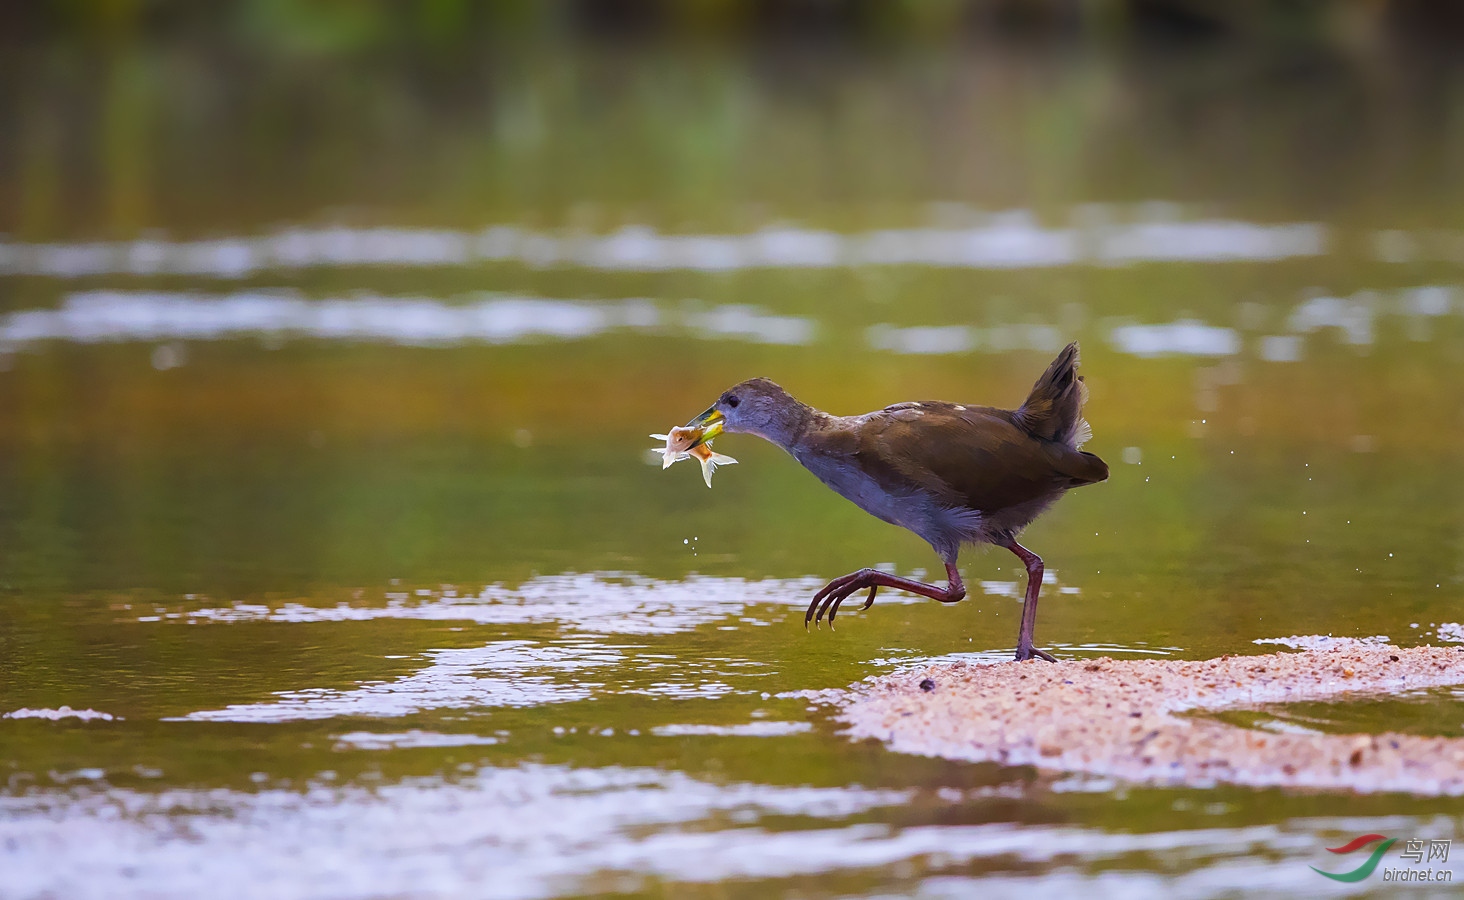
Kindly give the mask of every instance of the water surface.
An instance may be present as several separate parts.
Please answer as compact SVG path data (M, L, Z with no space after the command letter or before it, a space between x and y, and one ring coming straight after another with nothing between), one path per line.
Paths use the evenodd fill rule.
M935 578L939 561L914 537L857 512L774 448L731 435L717 446L740 459L707 490L690 465L661 472L646 435L691 418L732 382L762 374L838 414L924 397L1013 406L1065 341L1081 340L1097 452L1112 464L1111 481L1072 493L1026 533L1048 566L1037 639L1059 656L1185 657L1273 651L1279 638L1384 636L1399 645L1464 641L1464 406L1464 229L1459 122L1464 80L1445 68L1425 93L1331 59L1312 77L1245 57L1176 61L1006 55L827 60L821 68L714 53L694 59L578 51L493 60L449 102L406 67L315 80L287 67L240 81L228 63L165 48L38 66L39 77L5 86L5 114L27 138L0 165L10 205L0 215L0 834L0 895L546 896L610 892L638 895L969 896L1085 891L1163 897L1318 891L1334 847L1361 833L1448 841L1460 830L1455 800L1209 787L1158 789L1050 773L913 758L844 740L813 693L931 658L1004 659L1015 643L1023 569L1003 551L967 551L968 601L949 607L894 594L813 634L801 627L805 602L826 579L869 564ZM1456 693L1238 714L1247 726L1458 734L1464 711ZM305 133L243 114L277 103L307 112Z

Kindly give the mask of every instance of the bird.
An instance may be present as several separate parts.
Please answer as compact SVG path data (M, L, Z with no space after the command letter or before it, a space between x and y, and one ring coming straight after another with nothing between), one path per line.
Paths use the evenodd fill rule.
M842 602L862 589L869 591L861 610L869 609L881 587L899 589L945 603L959 602L967 593L956 564L961 546L988 544L1007 548L1023 562L1028 576L1015 659L1056 659L1034 645L1036 611L1045 563L1038 555L1016 541L1022 530L1070 489L1107 480L1109 466L1095 454L1080 449L1093 433L1081 413L1088 390L1077 370L1080 352L1076 342L1067 345L1037 380L1024 402L1015 410L940 401L902 402L858 416L835 416L802 403L774 381L760 377L744 381L723 392L716 402L684 427L702 429L698 444L725 432L755 434L781 448L831 489L881 520L908 529L929 543L944 563L949 582L942 587L867 567L832 580L814 595L805 615L805 626L827 618L831 626Z

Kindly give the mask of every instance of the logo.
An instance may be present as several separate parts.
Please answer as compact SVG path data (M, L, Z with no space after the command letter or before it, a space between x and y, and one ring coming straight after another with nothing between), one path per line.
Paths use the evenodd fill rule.
M1327 872L1312 866L1313 871L1335 881L1349 883L1361 881L1373 873L1385 853L1397 841L1378 834L1366 834L1356 838L1342 846L1334 848L1327 848L1329 852L1337 854L1351 853L1377 841L1383 841L1361 865L1349 872L1341 873Z
M1377 844L1362 863L1350 871L1333 873L1311 866L1313 871L1337 882L1350 883L1360 882L1372 875L1387 852L1398 840L1380 834L1372 833L1359 836L1339 847L1327 848L1328 852L1336 854L1349 854ZM1384 868L1384 881L1451 881L1451 870ZM1428 840L1427 861L1447 862L1451 840ZM1402 858L1413 863L1424 863L1424 839L1410 839L1405 842Z

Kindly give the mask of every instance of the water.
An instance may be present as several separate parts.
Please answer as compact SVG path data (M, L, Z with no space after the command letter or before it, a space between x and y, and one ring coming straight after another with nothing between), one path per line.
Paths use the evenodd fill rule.
M868 564L934 579L940 564L916 538L858 513L773 448L731 435L717 445L740 459L707 491L692 465L661 472L646 435L691 418L732 382L763 373L836 413L925 397L1013 406L1063 342L1082 341L1096 450L1114 467L1109 483L1073 492L1026 533L1048 565L1037 640L1061 656L1192 657L1277 650L1269 641L1317 635L1433 643L1462 641L1464 272L1459 71L1430 71L1428 92L1331 59L1316 78L1242 58L971 57L836 59L814 69L782 59L570 51L486 61L446 99L430 77L400 65L317 79L287 65L241 73L203 53L163 46L93 61L28 59L38 77L4 87L13 151L0 162L7 203L0 218L0 777L0 896L551 896L589 893L848 896L1067 893L1186 896L1317 891L1333 847L1365 832L1441 841L1458 836L1455 800L1210 787L1159 789L1055 773L905 757L843 739L814 693L931 658L1003 659L1016 641L1022 568L1004 552L966 553L967 601L949 607L890 593L826 630L804 633L803 606L824 580ZM1464 712L1456 692L1233 714L1246 727L1458 735ZM305 131L244 110L298 109Z

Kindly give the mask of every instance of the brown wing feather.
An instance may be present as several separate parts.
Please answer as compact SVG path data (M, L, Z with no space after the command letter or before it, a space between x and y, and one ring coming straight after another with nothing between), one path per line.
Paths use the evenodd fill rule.
M903 404L863 417L861 425L851 433L858 438L854 454L862 468L888 491L906 492L915 488L932 494L952 505L987 511L999 510L1050 495L1052 491L1100 480L1088 459L1098 458L1033 437L1015 422L1011 412L987 407L961 406L939 402Z

